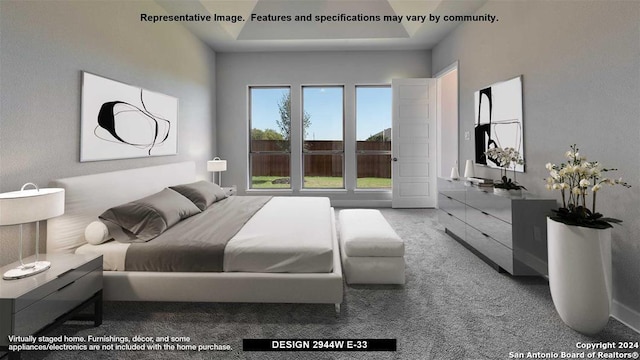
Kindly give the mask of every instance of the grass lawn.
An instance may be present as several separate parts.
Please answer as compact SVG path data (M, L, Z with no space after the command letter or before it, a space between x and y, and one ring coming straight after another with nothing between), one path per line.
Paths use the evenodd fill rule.
M342 177L305 177L305 188L344 188ZM254 176L252 179L252 188L257 189L287 189L291 188L290 184L273 184L272 181L276 179L281 179L285 177L273 176ZM391 179L387 178L359 178L357 181L357 188L391 188Z
M390 189L392 186L392 182L390 178L357 178L357 188L362 189L366 189L370 188L373 189L386 188Z
M277 176L252 176L252 184L251 188L258 189L288 189L291 187L290 184L273 184L272 181L276 179L280 179L285 177Z

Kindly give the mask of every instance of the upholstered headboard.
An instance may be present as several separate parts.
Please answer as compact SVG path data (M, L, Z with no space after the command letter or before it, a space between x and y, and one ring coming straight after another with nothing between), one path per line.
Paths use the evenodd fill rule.
M76 248L86 243L84 236L84 231L87 225L93 221L103 212L109 208L153 194L169 186L193 182L196 180L194 161L103 173L59 179L50 182L50 186L65 189L65 211L64 215L47 220L47 253L73 253Z

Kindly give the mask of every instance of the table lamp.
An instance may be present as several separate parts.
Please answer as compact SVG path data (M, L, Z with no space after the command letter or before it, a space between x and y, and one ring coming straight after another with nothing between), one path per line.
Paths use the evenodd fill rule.
M0 226L20 225L19 260L21 264L17 267L8 271L3 274L3 279L10 280L18 279L34 275L42 272L50 268L51 264L49 261L38 261L39 251L39 221L44 220L64 214L64 189L60 188L38 188L34 183L27 183L18 191L8 192L0 194ZM32 222L36 222L36 239L35 262L25 264L23 261L23 224ZM35 189L25 189L29 186L33 186Z
M221 180L221 172L226 171L227 167L227 162L226 160L222 160L218 157L216 157L212 160L207 161L207 170L210 172L214 172L212 175L212 179L215 184L215 172L218 172L219 176L218 179L218 183L220 186L222 185Z

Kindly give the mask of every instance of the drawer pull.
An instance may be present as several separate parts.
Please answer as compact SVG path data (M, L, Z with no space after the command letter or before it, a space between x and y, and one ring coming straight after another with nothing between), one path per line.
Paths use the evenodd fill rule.
M450 196L446 195L445 196L450 200L452 200L452 198Z
M74 281L70 283L65 285L57 290L58 291L60 291L64 289L69 286L70 286L76 282Z
M446 214L453 217L453 215L449 213Z
M488 238L490 238L490 236L488 234L481 232L482 235Z
M57 277L60 278L76 270L77 269L73 268L71 269L70 269L58 275Z
M490 214L484 211L481 211L481 213L483 213L485 215L490 216Z

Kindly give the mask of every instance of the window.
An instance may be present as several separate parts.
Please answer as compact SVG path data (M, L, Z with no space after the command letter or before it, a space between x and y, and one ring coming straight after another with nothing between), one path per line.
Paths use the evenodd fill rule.
M357 172L357 188L370 189L391 188L391 150L392 104L392 92L390 86L356 86L356 121L357 141L356 150Z
M343 172L344 168L344 99L342 86L306 86L302 88L303 156L303 170L304 188L344 188Z
M251 87L249 100L250 111L249 128L251 129L250 134L249 158L250 170L249 176L251 180L250 188L258 189L291 188L290 179L290 154L291 150L290 139L291 132L290 127L291 122L290 111L290 87Z

